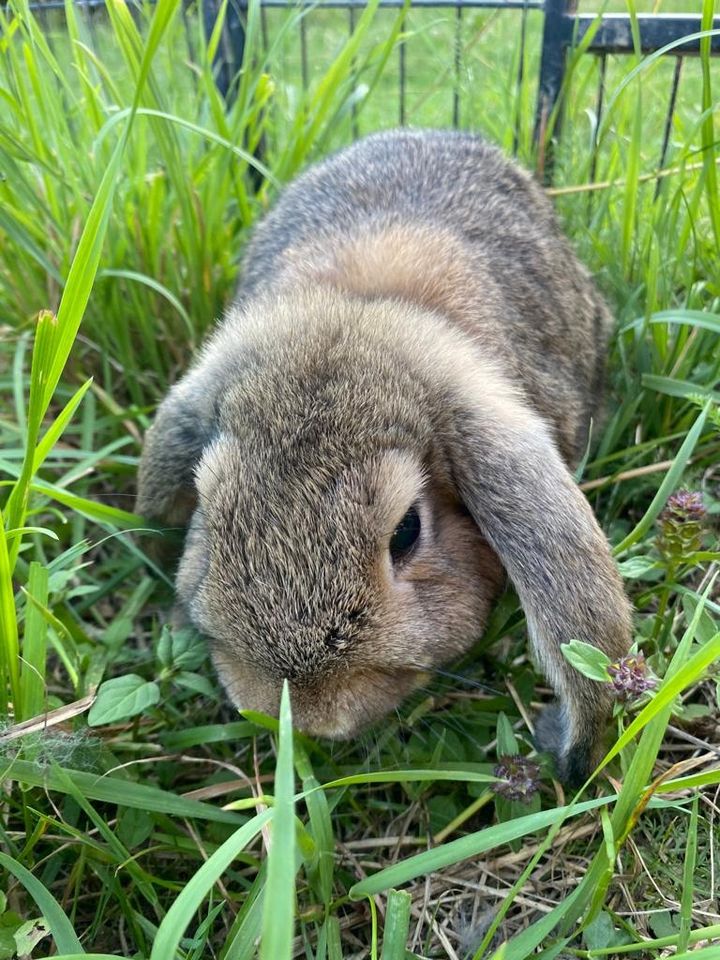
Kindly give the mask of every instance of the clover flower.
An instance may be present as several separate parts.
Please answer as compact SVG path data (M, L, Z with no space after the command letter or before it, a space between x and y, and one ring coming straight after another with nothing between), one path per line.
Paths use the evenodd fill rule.
M658 519L659 533L657 540L657 548L667 559L681 560L701 549L707 511L704 505L701 493L696 491L680 490L671 495Z
M639 651L635 654L628 654L607 667L607 671L611 679L612 688L619 699L626 701L635 699L656 687L657 680L648 670L643 652Z
M501 797L510 801L528 802L540 787L540 766L538 762L522 755L501 755L493 771L494 775L500 780L492 785L493 791Z

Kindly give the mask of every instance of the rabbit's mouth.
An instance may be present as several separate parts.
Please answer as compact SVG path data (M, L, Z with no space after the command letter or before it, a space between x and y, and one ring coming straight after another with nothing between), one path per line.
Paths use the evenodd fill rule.
M429 676L425 671L408 668L381 670L364 666L303 681L290 680L290 695L294 726L311 736L345 741L379 721L398 706L402 700L420 686L427 683ZM255 668L247 664L242 665L215 657L216 668L231 699L240 710L251 710L277 716L282 684L263 675Z
M334 685L324 680L322 692L290 686L294 723L297 728L312 736L336 740L347 740L377 723L398 706L402 700L420 686L428 682L430 675L424 671L406 669L390 672L367 669L339 677Z

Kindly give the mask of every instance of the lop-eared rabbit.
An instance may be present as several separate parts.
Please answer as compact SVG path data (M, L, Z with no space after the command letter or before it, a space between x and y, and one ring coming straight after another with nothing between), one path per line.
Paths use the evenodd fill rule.
M169 526L188 525L176 586L183 614L208 638L217 672L238 707L276 713L284 677L289 681L295 722L310 734L347 738L384 715L440 665L465 652L480 635L507 573L521 600L535 657L560 699L537 720L536 742L554 755L561 779L581 783L598 756L610 706L608 686L583 677L563 658L562 644L576 637L618 659L630 644L630 611L607 542L570 472L587 446L591 420L599 409L611 316L559 230L549 203L531 177L476 136L440 131L394 131L368 137L311 168L286 187L273 209L257 226L245 256L239 295L187 374L169 391L147 436L139 474L138 511Z

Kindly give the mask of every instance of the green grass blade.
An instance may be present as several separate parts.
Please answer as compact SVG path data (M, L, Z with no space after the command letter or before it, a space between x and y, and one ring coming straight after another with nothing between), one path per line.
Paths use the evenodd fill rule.
M704 116L701 131L706 192L717 252L720 252L720 201L716 163L716 142L714 130L714 105L712 95L711 70L711 37L709 33L713 25L715 0L703 0L702 9L702 27L705 35L700 39L700 57L702 73L702 107Z
M5 510L8 528L18 528L24 525L29 498L29 489L35 452L41 424L47 408L44 398L46 394L50 368L55 351L57 335L57 320L49 311L40 311L36 324L30 374L30 391L27 416L28 420L25 441L25 452L17 483L13 488L7 502ZM12 571L22 543L19 539L12 545L9 560Z
M685 952L677 954L673 954L673 960L720 960L720 946L713 946L704 947L689 952Z
M279 722L278 754L275 777L275 804L273 808L271 842L268 858L268 877L263 915L263 932L259 953L261 960L290 960L292 953L292 941L295 923L296 834L294 808L293 736L289 686L284 680L280 709Z
M113 829L95 809L88 799L76 785L71 777L66 775L61 767L54 765L56 774L60 780L67 795L71 797L83 811L99 836L103 839L105 852L117 865L122 864L131 879L136 892L155 912L160 910L160 902L157 890L138 863L132 857Z
M340 923L337 917L333 916L327 917L323 928L326 932L327 960L343 960Z
M640 158L642 138L643 109L642 98L642 85L638 82L635 92L635 101L632 113L632 129L628 139L626 165L622 228L621 258L626 275L630 276L634 240L635 242L638 193L638 178L640 174ZM627 0L630 17L631 28L636 60L640 60L640 46L637 16L634 0Z
M112 269L107 268L99 271L98 278L114 278L125 279L142 284L162 296L177 311L184 323L190 343L194 340L195 332L191 318L180 300L162 284L153 278L132 270Z
M22 715L17 718L23 720L41 714L45 708L45 679L47 644L47 623L36 604L46 608L48 600L48 570L39 563L34 560L30 565L27 590L37 604L29 603L26 612L22 652L22 660L20 681L21 691Z
M191 728L185 730L171 731L162 737L163 746L168 750L181 752L195 746L213 743L235 743L239 740L246 739L258 733L258 729L254 724L244 721L237 721L224 724L209 724Z
M409 893L393 889L389 891L386 912L381 956L381 960L405 960L410 920L410 913L412 898Z
M69 953L86 957L83 949L68 918L55 898L38 879L13 858L4 853L0 853L0 864L20 881L37 905L47 921L59 952L64 953Z
M112 200L119 177L121 164L133 121L153 59L163 34L179 5L179 0L158 0L151 23L136 86L133 108L103 176L89 212L66 282L56 317L48 317L43 327L38 326L31 375L31 392L26 452L20 477L7 505L9 527L22 527L28 501L38 432L67 361L88 302L99 264L112 206ZM19 538L13 545L10 555L10 564L13 569L21 544ZM121 0L112 0L111 7ZM47 60L52 59L48 49Z
M124 135L118 142L98 188L65 285L57 316L57 332L54 345L54 352L40 402L43 417L46 412L56 388L79 329L92 288L98 267L111 210L111 201L119 175L127 134L132 118L130 118Z
M543 830L571 816L615 802L616 797L602 797L597 799L544 811L492 826L478 832L408 858L390 867L386 868L355 884L350 891L351 898L355 899L376 894L409 881L418 876L435 871L468 858L480 855L496 847L532 833Z
M222 147L252 167L272 185L278 187L279 181L273 172L255 156L228 139L207 128L174 114L162 110L146 107L140 107L135 113L135 117L146 117L160 119L196 134L209 142ZM101 141L114 126L130 115L131 109L127 108L110 118L104 126L97 142ZM124 271L102 271L106 275L124 275ZM143 278L145 283L150 278Z
M534 950L543 942L562 921L575 902L581 895L581 888L577 887L555 907L547 914L521 932L502 944L491 956L491 960L525 960L532 955ZM480 957L476 954L473 960L480 960Z
M80 771L64 769L63 774L70 778L78 790L90 799L166 815L227 823L236 826L246 820L241 815L215 807L210 804L186 798L160 789L111 776L101 776ZM15 760L5 768L0 779L62 792L66 792L66 784L56 771L22 760Z
M144 530L151 529L144 526L142 518L133 513L73 494L47 482L37 480L31 484L31 490L43 494L76 512L98 522L108 523L114 526L127 529Z
M47 430L37 445L32 463L32 473L35 475L61 436L93 381L91 377L78 388Z
M720 34L720 30L704 30L682 36L665 45L642 59L637 66L627 73L616 87L607 103L597 136L600 138L609 124L614 120L613 111L623 92L639 75L650 70L653 64L662 57L672 52L676 48L695 40L709 39Z
M266 810L254 817L237 830L229 839L225 841L190 879L180 895L176 899L158 928L150 956L150 960L174 960L181 940L192 918L197 911L212 887L234 860L260 832L272 816L272 810Z
M692 397L700 397L707 398L716 403L720 402L720 392L708 388L692 382L664 376L649 374L642 374L642 380L643 386L660 393L685 399Z
M708 330L714 333L720 333L720 317L713 314L695 310L679 310L659 311L653 314L649 318L639 317L620 328L619 333L624 334L631 330L640 330L647 324L655 324L689 326Z
M0 716L7 717L9 712L8 691L12 697L15 711L21 711L21 701L18 664L19 646L11 561L5 530L2 511L0 511Z
M220 960L255 960L257 953L256 946L261 937L264 902L267 878L266 873L267 859L259 867L255 880L251 888L247 893L242 906L232 926L220 955Z
M358 784L430 782L436 781L489 783L498 781L496 777L487 773L469 770L419 769L404 769L406 770L368 772L339 778L323 784L321 789L328 789Z
M666 947L676 947L678 940L678 935L671 935L666 937L649 939L637 943L617 945L611 947L594 949L587 952L588 958L596 958L636 953L644 954L642 960L644 960L650 950L659 950ZM715 924L705 927L697 928L690 933L689 943L697 943L703 940L711 940L720 938L720 924ZM674 960L678 954L672 954ZM696 956L695 952L689 956Z
M685 951L689 944L693 916L694 894L694 879L697 857L698 827L698 798L697 793L693 801L687 836L684 866L683 871L683 883L681 899L680 922L680 932L677 947L679 951Z
M63 954L53 956L53 960L124 960L121 956L116 954L94 953L74 953L70 954L64 953Z
M140 104L153 60L163 35L177 11L180 0L158 0L151 23L141 61L132 105L126 124L101 181L84 228L63 293L57 316L58 333L55 353L43 395L44 414L57 385L82 319L98 268L111 208L111 202L119 176L120 167L136 112ZM108 9L125 10L122 0L109 0Z
M331 814L327 797L317 781L306 753L300 744L296 742L294 748L296 770L302 782L303 793L310 820L310 830L316 849L317 864L314 869L306 866L308 880L315 894L329 913L333 890L334 858L335 846Z
M697 787L712 786L716 785L720 783L720 769L716 769L707 772L665 781L657 786L656 793L674 792L680 790L692 789Z

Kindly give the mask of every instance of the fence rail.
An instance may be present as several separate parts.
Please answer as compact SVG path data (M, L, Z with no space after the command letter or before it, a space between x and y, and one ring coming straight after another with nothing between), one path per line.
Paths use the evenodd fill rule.
M604 14L600 16L574 13L571 8L573 0L545 0L545 18L536 117L536 137L546 128L553 110L557 107L565 75L567 53L572 46L587 40L584 52L604 56L611 54L631 54L637 52L633 32L633 18L628 14ZM652 53L672 46L668 53L680 57L699 53L702 29L701 15L671 14L639 14L636 19L639 53ZM716 55L720 53L720 18L715 18L712 25L719 33L710 37L711 53ZM555 129L559 129L559 117ZM679 67L675 68L679 78ZM674 107L674 95L671 100Z

